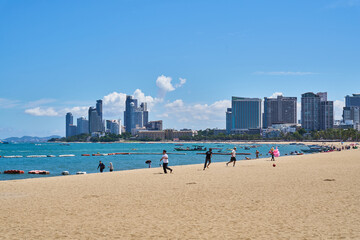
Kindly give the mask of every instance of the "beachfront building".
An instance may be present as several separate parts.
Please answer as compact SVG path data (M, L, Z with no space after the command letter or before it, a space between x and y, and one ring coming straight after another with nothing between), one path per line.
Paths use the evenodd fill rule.
M270 127L274 124L296 124L297 120L297 97L289 97L277 96L277 98L264 98L264 108L263 123L263 127L266 128Z
M139 139L144 139L144 140L148 139L155 140L169 140L180 139L183 137L195 137L193 136L197 135L197 131L191 130L182 130L178 131L173 129L167 129L165 130L158 131L154 130L155 131L147 130L139 130L137 134Z
M333 127L334 120L333 101L327 101L327 93L321 93L315 94L311 92L302 94L301 102L301 123L303 128L308 131L319 130L325 130Z
M343 125L350 125L349 123L353 124L354 128L358 128L357 127L360 123L360 94L352 94L352 96L347 95L345 98L345 106L343 109Z
M345 96L345 107L360 107L360 94L352 94L352 96L348 96L350 95Z
M145 126L147 130L163 130L163 121L161 120L157 120L159 121L152 121L148 122Z
M71 136L70 127L72 124L73 126L73 116L71 112L68 112L66 115L66 124L65 128L66 132L66 137L70 137Z
M144 126L148 123L148 116L147 103L142 103L139 108L137 99L133 99L132 96L127 96L126 98L124 116L124 123L126 132L132 133L132 129L145 127Z
M247 132L251 129L253 133L255 129L260 131L262 125L261 118L261 99L257 98L253 98L235 97L233 95L232 100L231 114L228 110L227 113L227 120L229 118L229 122L227 121L227 125L225 129L230 130L230 133L237 134L235 133ZM231 123L230 121L231 118Z
M111 134L115 134L117 135L121 134L121 120L106 120L106 132Z
M89 133L100 132L104 132L104 128L102 110L102 100L97 100L96 107L97 108L91 107L89 108L88 113L89 129Z
M334 127L334 110L333 101L329 101L325 100L320 102L320 129L323 130L330 129Z
M77 135L84 134L89 134L89 121L84 117L79 117L81 118L77 118Z
M148 140L146 139L153 140L165 140L165 131L161 130L142 130L138 131L138 138L144 140Z

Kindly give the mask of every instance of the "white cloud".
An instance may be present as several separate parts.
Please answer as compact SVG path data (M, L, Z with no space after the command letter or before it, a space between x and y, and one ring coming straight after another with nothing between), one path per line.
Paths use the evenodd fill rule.
M273 72L256 72L253 74L259 75L263 75L280 76L296 76L313 75L317 73L309 72L299 72L283 71L275 71Z
M76 107L61 109L58 113L60 114L58 115L64 116L67 114L65 113L71 112L73 115L74 116L78 117L83 116L87 116L88 112L88 108L90 107L86 107L82 106L83 107L76 106Z
M186 82L186 79L184 78L179 78L179 82L180 81L177 85L176 83L176 88L182 87Z
M45 108L35 107L37 108L33 108L27 109L26 108L25 113L35 116L60 116L58 115L60 114L51 107Z
M20 103L21 102L17 100L13 100L2 98L0 98L0 108L10 109L11 108L17 107Z
M173 78L162 75L158 77L156 81L156 84L159 89L159 96L160 98L164 98L167 92L169 92L173 91L177 88L181 87L185 84L187 80L184 78L179 78L179 83L175 85L175 88L172 83L172 79Z
M270 97L271 98L277 98L279 96L283 96L283 93L281 92L277 92L273 93Z
M327 8L340 8L353 7L360 6L360 0L337 0L339 1L335 1L328 5Z
M125 109L126 94L124 93L113 92L103 97L103 111L105 116L112 117L116 117L118 118L123 116L123 112Z
M171 77L167 77L163 75L162 75L158 77L156 81L156 84L159 89L159 93L161 98L163 98L166 94L167 92L174 91L175 89L171 82L172 80L172 78Z
M176 100L176 101L169 103L165 105L166 113L168 114L168 118L170 118L179 123L188 123L193 124L188 127L201 128L205 128L216 125L220 122L225 122L225 116L226 108L229 108L231 105L231 101L225 100L217 101L209 105L207 104L191 104L187 105L180 99ZM187 127L186 125L182 127Z
M40 106L45 104L52 103L56 101L55 99L39 99L39 100L28 102L29 103L25 104L25 108L32 108Z
M335 100L334 103L334 120L338 120L342 119L343 109L344 106L345 108L345 102L340 100Z

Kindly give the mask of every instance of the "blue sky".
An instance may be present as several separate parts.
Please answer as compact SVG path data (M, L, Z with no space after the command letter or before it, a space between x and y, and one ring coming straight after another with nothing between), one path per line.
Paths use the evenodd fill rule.
M162 119L166 128L184 128L203 129L209 127L225 128L225 109L230 105L231 96L257 97L261 98L271 96L275 93L298 97L305 92L327 91L329 100L335 101L336 119L340 118L345 95L359 92L360 68L360 0L240 1L203 1L199 0L165 1L24 1L0 0L0 138L28 135L46 136L54 134L65 135L65 112L72 111L75 117L86 116L86 108L95 105L96 99L104 99L105 119L123 119L124 96L128 94L150 102L150 120Z

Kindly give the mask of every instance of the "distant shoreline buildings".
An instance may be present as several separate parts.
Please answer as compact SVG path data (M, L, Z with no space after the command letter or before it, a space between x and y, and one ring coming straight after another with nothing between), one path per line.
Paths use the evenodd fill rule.
M232 97L231 108L226 108L226 134L260 134L267 136L275 137L280 135L280 133L294 132L298 129L302 127L308 132L314 131L325 130L335 128L353 128L360 131L360 94L355 94L345 97L346 105L343 110L343 119L338 124L334 125L334 102L327 99L327 92L322 92L316 93L308 92L301 95L301 119L297 124L297 97L290 97L278 96L275 98L264 98L264 110L261 117L261 104L262 100L258 98Z
M360 131L360 94L347 95L345 98L345 106L343 109L343 119L340 121L334 121L334 101L328 101L327 92L307 92L301 95L301 112L300 121L297 123L297 97L285 97L280 95L275 98L271 98L265 97L263 102L261 98L255 98L239 97L233 96L231 102L231 108L226 108L226 129L216 129L217 134L261 134L264 136L277 136L281 133L294 132L303 127L307 132L314 131L325 130L333 128L353 128ZM177 139L185 136L192 137L198 133L196 131L184 129L179 131L172 129L163 130L163 120L149 121L149 112L147 108L147 103L144 102L138 105L138 100L126 95L124 117L124 126L121 125L121 120L104 120L102 100L96 100L96 107L89 107L88 114L88 120L84 117L77 118L77 125L74 125L73 116L70 112L66 114L66 137L69 137L82 134L91 134L91 136L103 136L107 133L116 134L120 134L126 132L141 139Z

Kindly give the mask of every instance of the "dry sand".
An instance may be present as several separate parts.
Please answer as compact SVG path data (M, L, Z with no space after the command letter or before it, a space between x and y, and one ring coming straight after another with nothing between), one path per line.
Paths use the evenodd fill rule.
M208 170L202 171L202 165L174 166L174 174L163 174L160 168L76 176L70 176L0 182L0 239L360 239L360 150L347 151L277 158L276 167L272 167L273 162L262 159L237 162L236 167L226 167L224 163L213 163Z

